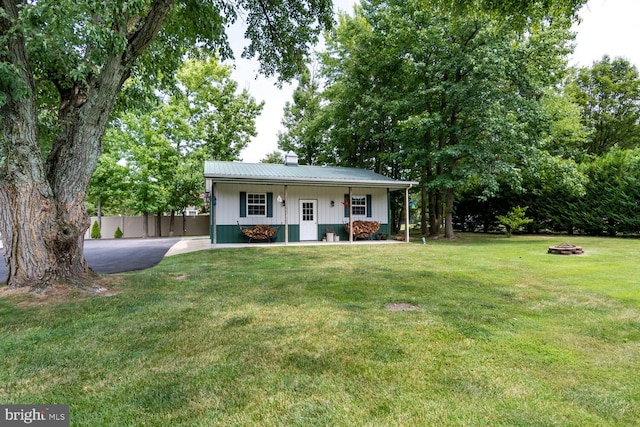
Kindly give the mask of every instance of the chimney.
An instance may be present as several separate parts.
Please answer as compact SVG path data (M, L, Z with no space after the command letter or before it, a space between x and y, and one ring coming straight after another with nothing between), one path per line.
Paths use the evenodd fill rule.
M297 166L298 164L298 157L293 151L289 151L289 152L285 154L285 159L284 164L287 166Z

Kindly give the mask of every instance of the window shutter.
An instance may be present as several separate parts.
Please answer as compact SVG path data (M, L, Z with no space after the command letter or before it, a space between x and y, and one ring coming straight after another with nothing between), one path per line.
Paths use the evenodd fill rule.
M266 195L267 211L267 217L271 218L272 216L273 218L273 194L272 192L268 192Z
M349 217L349 211L351 203L350 202L349 198L349 194L345 194L344 197L344 217Z
M372 195L368 194L367 196L366 194L366 216L369 218L373 217L372 216Z
M240 192L240 202L239 200L240 206L240 210L239 208L240 213L240 217L245 217L247 216L247 212L246 207L247 209L247 202L246 204L247 198L247 193L245 192Z

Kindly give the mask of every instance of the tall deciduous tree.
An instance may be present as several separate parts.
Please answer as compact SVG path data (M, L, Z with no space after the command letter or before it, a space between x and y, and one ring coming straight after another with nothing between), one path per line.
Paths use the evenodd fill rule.
M170 235L174 232L173 228L175 212L203 203L199 196L205 190L201 177L204 159L237 160L240 153L256 133L255 120L264 105L255 101L246 90L238 92L236 82L230 79L232 67L220 64L216 57L186 60L176 76L176 88L167 92L158 91L156 106L147 111L128 112L114 121L114 127L108 130L105 140L114 151L107 150L100 159L97 171L109 168L115 159L126 160L128 167L127 181L137 185L129 186L129 195L121 198L121 203L135 213L144 213L146 225L149 213L158 213L171 212ZM117 188L121 185L112 179L104 179L100 172L92 181L90 194L111 194L103 190L110 185ZM161 223L158 219L157 233Z
M47 0L28 2L16 0L2 0L0 12L0 230L4 239L9 286L42 288L57 280L83 281L92 275L83 255L83 235L89 224L84 202L88 185L102 150L101 142L117 95L131 74L150 81L172 77L186 51L195 46L228 56L230 52L225 29L241 15L248 24L246 35L250 42L243 55L260 58L263 72L290 77L300 70L308 45L314 43L319 32L330 25L332 13L330 0L251 0L227 1L155 0L93 1ZM43 87L54 88L57 115L50 150L42 150L38 124L40 103L45 99L38 97Z
M640 76L636 67L625 59L621 58L610 59L606 54L600 61L596 61L591 67L584 67L577 69L566 87L566 92L581 108L584 125L592 131L583 150L588 154L601 155L613 147L626 148L640 147Z
M260 160L260 163L281 164L284 162L284 153L281 152L277 150L274 150L266 155L263 159Z
M370 169L396 179L415 179L407 160L411 156L406 150L409 146L406 141L413 136L401 129L397 124L406 118L411 99L408 95L413 79L404 59L404 49L410 41L402 38L402 34L394 29L387 33L379 30L379 22L370 18L366 9L371 6L364 2L363 6L357 6L353 17L343 14L339 16L339 24L327 38L327 50L322 55L322 73L326 81L321 119L326 137L323 149L325 158L338 165L355 166ZM403 218L403 196L394 192L391 196L391 223L394 230L398 229Z
M306 69L299 77L299 83L293 94L293 100L285 104L283 118L281 122L287 131L278 133L278 148L284 152L295 151L302 164L314 165L319 163L323 138L321 130L321 95L317 75L315 69Z
M554 16L536 13L526 22L496 16L485 10L464 14L443 6L442 2L370 0L363 3L353 18L343 17L329 41L329 49L324 61L329 82L325 95L334 111L331 130L333 150L345 160L382 170L418 171L428 193L431 234L439 234L440 212L445 212L445 236L453 237L452 218L455 192L473 183L486 197L496 192L500 185L519 187L525 165L545 163L546 154L540 145L545 136L539 122L543 111L542 98L549 89L561 81L572 36L569 31L571 21L562 14Z

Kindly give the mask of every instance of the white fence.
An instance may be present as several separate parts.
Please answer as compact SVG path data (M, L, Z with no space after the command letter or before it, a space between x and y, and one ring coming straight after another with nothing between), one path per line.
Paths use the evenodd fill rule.
M161 234L156 231L156 217L149 214L148 221L148 237L163 237L198 236L209 235L209 215L186 216L183 224L183 216L175 216L173 234L170 234L170 216L165 216L161 217ZM101 234L102 238L113 238L118 226L123 233L122 237L127 238L143 237L144 233L144 218L141 216L103 216L101 219ZM91 239L91 227L85 233L85 239ZM91 226L97 221L99 217L91 217Z

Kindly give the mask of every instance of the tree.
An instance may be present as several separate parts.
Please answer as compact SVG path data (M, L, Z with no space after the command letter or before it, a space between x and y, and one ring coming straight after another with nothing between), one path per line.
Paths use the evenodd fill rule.
M527 206L523 207L519 206L516 206L509 211L506 215L499 215L495 218L505 227L507 237L511 237L513 231L518 231L522 227L534 221L530 218L527 218L526 215Z
M369 0L356 9L354 18L340 16L340 23L329 39L329 49L323 60L328 83L324 94L331 119L330 137L332 153L338 154L340 160L381 171L417 172L424 191L422 212L428 199L431 235L439 235L440 215L444 212L446 237L453 237L453 214L456 192L473 185L485 199L497 192L501 185L519 187L522 182L522 171L532 164L549 163L542 142L550 131L540 124L544 109L542 98L552 88L560 83L566 66L566 56L570 51L570 20L564 15L553 16L535 12L525 25L483 10L463 15L436 2Z
M162 213L169 202L169 186L175 174L175 166L178 162L180 157L179 150L171 144L170 140L159 130L157 117L152 114L148 114L140 116L136 114L127 114L123 117L120 135L126 142L127 149L124 159L127 163L129 171L128 181L132 184L129 193L130 198L127 204L135 213L142 213L144 217L144 226L143 237L148 237L148 221L150 213Z
M157 84L170 82L184 54L195 46L228 57L230 53L225 28L242 14L248 25L246 35L250 42L242 55L261 59L261 71L271 75L280 72L281 78L290 78L300 70L309 44L315 43L318 33L331 25L331 3L325 0L262 1L242 0L232 5L224 2L201 2L162 0L107 2L56 0L29 2L3 0L0 19L0 230L6 243L5 260L8 266L8 286L13 287L29 286L41 289L58 280L85 282L92 274L83 256L83 236L89 225L84 203L88 185L102 150L101 142L118 94L129 76ZM39 133L39 113L49 101L49 111L59 112L53 122L51 140L45 141L46 134Z
M177 76L178 89L166 95L169 99L162 116L159 128L172 143L182 154L190 152L196 153L196 157L227 161L238 160L241 152L247 145L252 137L256 135L255 120L262 110L264 102L258 103L246 89L238 92L238 83L231 79L232 67L220 64L218 57L205 57L201 59L188 59L182 66Z
M94 222L91 228L91 232L90 234L92 239L100 239L101 237L101 230L99 225L97 221L94 221Z
M612 60L606 54L601 60L596 62L590 67L583 67L576 70L566 87L566 92L581 109L584 125L592 131L583 150L588 154L601 155L613 147L626 148L640 147L640 77L637 68L625 59L619 57Z
M321 107L321 99L317 77L314 69L310 70L306 69L299 78L299 83L293 94L293 101L285 104L282 125L288 130L278 133L278 148L284 152L295 151L303 164L312 165L318 164L323 138L323 134L320 129L319 118Z
M636 235L640 230L640 213L638 206L640 199L640 148L628 149L612 148L605 154L581 165L589 180L585 185L585 193L583 197L575 198L571 201L575 214L573 221L576 228L588 234L597 235L607 234L613 236L620 234Z
M277 150L274 150L266 155L265 158L261 159L259 163L265 163L280 164L284 163L284 158L283 153Z
M157 212L157 234L161 234L161 216L165 212L171 212L169 236L174 234L175 213L188 207L203 205L200 196L204 191L204 184L201 178L204 159L236 160L252 136L256 134L255 119L264 105L255 101L246 90L238 92L236 82L230 79L231 68L220 64L217 57L204 57L200 59L186 59L177 74L175 89L169 92L157 91L156 100L148 110L121 114L104 138L107 149L102 156L92 183L104 193L123 184L110 178L96 182L96 175L118 158L117 165L125 159L128 165L126 178L121 181L137 184L127 186L129 193L121 196L121 203L134 212L145 214L145 236L147 236L148 213Z
M110 215L125 213L126 201L129 200L129 191L131 187L128 174L128 168L121 162L125 155L123 149L122 142L113 135L117 133L116 128L111 128L107 130L107 134L104 139L104 152L101 156L95 171L91 179L86 198L86 204L90 212L98 216L98 223L101 224L101 218L103 214Z

